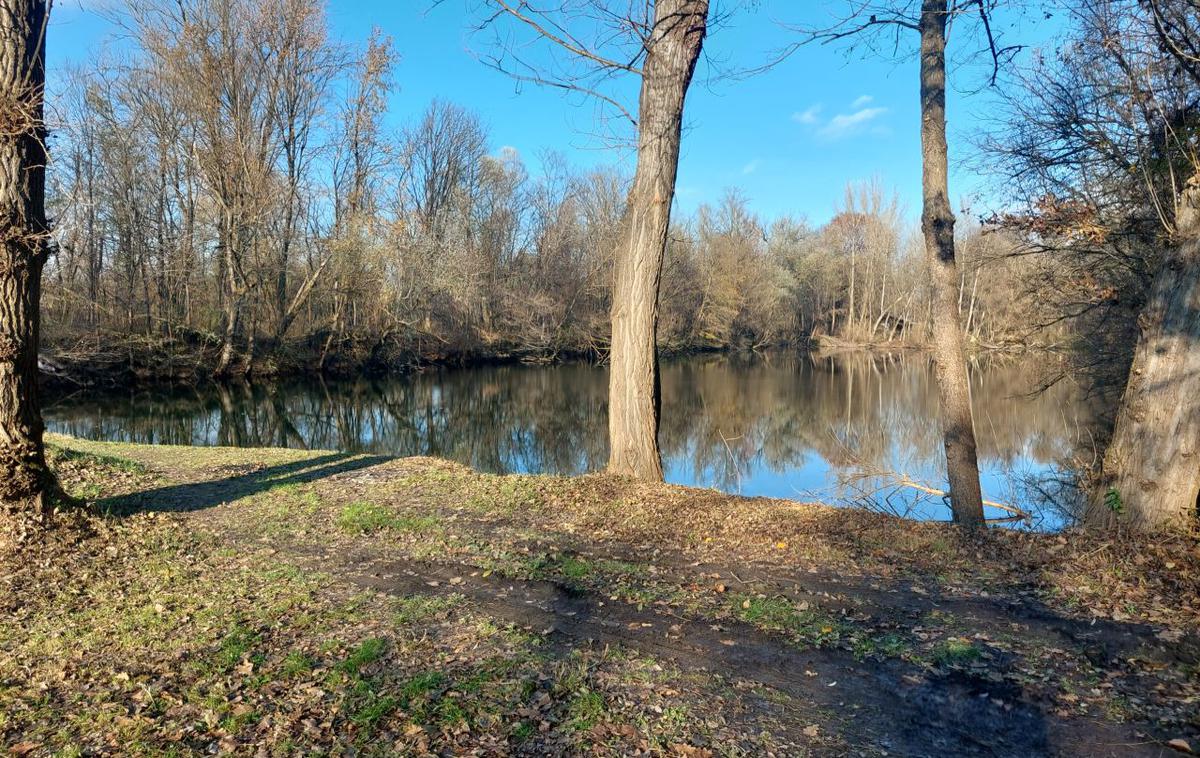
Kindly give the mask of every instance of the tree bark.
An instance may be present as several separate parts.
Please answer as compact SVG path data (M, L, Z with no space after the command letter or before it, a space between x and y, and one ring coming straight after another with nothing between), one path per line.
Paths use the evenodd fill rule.
M38 396L39 313L41 277L48 250L48 226L45 213L45 172L47 160L43 116L43 97L45 77L44 38L49 9L46 0L0 0L0 547L22 541L45 522L51 478L45 464L42 421Z
M663 474L657 438L660 406L657 346L658 295L678 166L684 103L707 30L708 0L660 0L654 6L654 19L643 71L639 103L638 156L633 184L629 193L622 235L618 243L611 316L612 324L609 401L610 472L650 480L662 480Z
M229 378L237 373L238 342L242 333L242 319L247 297L247 288L242 269L242 242L244 238L241 232L238 212L226 211L222 226L222 258L225 277L225 294L224 335L222 349L213 375L217 378Z
M945 101L947 0L923 0L920 24L920 63L921 133L923 170L923 203L922 226L932 287L931 307L933 347L952 513L956 522L973 529L985 524L962 330L956 294L959 282L955 258L954 217L949 200Z
M1102 477L1092 497L1090 520L1108 520L1116 517L1144 531L1184 528L1195 523L1200 505L1200 176L1196 176L1183 194L1175 225L1176 237L1153 281L1149 298L1138 321L1141 331L1111 441L1105 455Z

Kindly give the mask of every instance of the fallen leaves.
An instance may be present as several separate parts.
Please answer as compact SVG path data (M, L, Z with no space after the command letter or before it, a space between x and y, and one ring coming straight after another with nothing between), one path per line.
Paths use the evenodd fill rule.
M806 739L839 746L842 726L798 702L772 710L792 720L772 723L747 698L777 697L780 693L740 678L731 690L614 646L611 652L574 639L574 630L628 605L637 611L620 618L619 635L669 645L687 630L687 646L705 644L714 660L745 660L768 638L799 645L779 624L760 623L765 610L803 625L807 647L815 635L833 635L834 659L809 658L798 685L856 707L862 671L883 657L907 671L901 688L937 686L929 654L946 638L985 642L983 655L961 670L982 682L1019 682L1024 695L1060 709L1064 718L1102 718L1107 706L1121 704L1121 718L1170 729L1184 723L1195 688L1167 666L1134 654L1099 663L1068 635L1051 648L1040 635L1056 622L1007 612L1037 603L1066 618L1097 617L1095 636L1112 615L1159 624L1155 646L1179 645L1197 614L1195 546L1188 543L1098 550L1087 536L1000 534L979 550L942 546L946 528L782 503L584 478L579 480L486 477L433 461L389 463L351 494L337 477L316 486L322 497L370 497L413 516L440 513L455 529L413 540L328 535L328 510L290 512L283 538L260 528L273 506L270 493L237 499L183 522L174 516L96 523L103 536L82 538L78 556L68 552L58 573L40 574L45 597L10 611L6 633L38 626L60 663L35 658L20 676L0 667L6 681L27 681L28 702L51 702L70 727L89 709L106 719L95 730L112 753L126 734L142 734L151 746L181 743L190 751L253 754L256 748L289 740L300 750L335 753L354 742L406 754L530 753L709 756L711 747L750 744L750 754L772 753L768 732L793 742L773 752L793 755ZM402 581L405 594L445 598L452 588L461 605L399 619L391 596L348 588L328 578L309 584L286 573L296 554L294 538L329 565L350 548L369 559L372 581L388 582L387 561L423 563ZM550 613L516 628L478 614L472 599L483 595ZM482 493L500 507L507 489L538 492L529 507L487 513L461 505ZM386 639L379 656L351 674L345 663L364 639ZM969 622L949 610L961 602L984 603L1003 617ZM28 709L13 716L21 738L52 735ZM522 600L523 583L570 593ZM1008 711L1022 700L993 697L979 702ZM1168 746L1190 754L1186 724ZM253 635L226 643L232 626L244 624ZM144 541L155 534L175 542L148 550ZM81 619L106 618L88 638ZM237 545L231 556L220 553L220 538ZM219 538L204 529L227 518ZM117 660L121 670L96 666L94 660ZM561 556L579 557L568 577ZM625 504L620 520L611 517L616 500ZM853 653L852 666L831 662Z

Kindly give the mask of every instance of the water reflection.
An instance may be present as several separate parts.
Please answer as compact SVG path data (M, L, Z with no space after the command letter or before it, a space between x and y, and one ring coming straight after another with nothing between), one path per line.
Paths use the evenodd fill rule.
M45 411L50 431L90 438L161 444L300 447L404 455L431 455L457 460L484 471L576 474L601 468L606 460L606 370L578 364L549 367L505 366L431 372L412 376L339 382L312 379L265 384L152 389L125 395L74 394L51 402ZM860 355L835 358L791 355L768 357L705 356L664 362L662 445L668 480L746 494L866 502L923 517L945 518L943 504L908 492L891 493L873 472L892 470L940 487L944 474L932 371L927 357L875 358ZM994 362L973 367L972 389L985 494L1004 502L1026 497L1021 481L1056 477L1097 415L1068 382L1041 394L1029 395L1037 367L1028 363ZM1061 514L1051 514L1048 526L1057 526Z

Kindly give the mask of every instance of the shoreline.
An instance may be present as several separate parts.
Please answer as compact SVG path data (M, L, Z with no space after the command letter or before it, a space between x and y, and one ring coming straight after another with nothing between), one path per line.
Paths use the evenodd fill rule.
M49 347L39 358L41 385L49 389L108 389L126 386L149 386L201 382L231 382L319 377L337 379L399 375L431 369L463 369L486 366L521 365L560 365L574 363L602 363L602 356L594 350L573 349L550 352L476 348L432 354L413 351L401 352L385 360L375 359L362 360L336 356L322 369L314 356L312 360L298 358L299 353L284 348L261 356L250 373L221 378L214 376L216 351L162 356L161 351L147 350L114 359L112 353L69 351ZM713 354L730 354L756 352L754 348L694 346L668 346L660 350L660 356L666 358ZM770 350L807 349L803 346L781 344L770 346Z
M433 369L467 369L475 367L514 365L562 365L576 363L604 363L603 355L594 349L574 349L549 352L512 349L490 349L481 347L436 353L406 351L365 359L335 355L323 369L314 355L304 359L304 353L288 347L262 354L251 373L219 378L213 375L218 353L211 349L174 353L161 347L120 351L120 356L111 351L68 350L51 346L39 358L41 386L48 391L164 386L204 382L230 383L317 377L337 379L399 375ZM860 354L882 357L929 352L928 344L899 341L876 343L855 343L827 337L815 337L806 341L754 346L669 345L660 347L659 357L667 359L708 355L749 355L787 351L810 354L821 358ZM1059 354L1054 346L1001 345L997 346L971 345L970 358L995 355Z

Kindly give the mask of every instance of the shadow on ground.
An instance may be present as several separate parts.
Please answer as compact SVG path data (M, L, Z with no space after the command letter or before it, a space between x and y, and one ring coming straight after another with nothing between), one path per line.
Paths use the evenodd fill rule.
M310 483L330 477L372 467L391 460L389 456L369 456L340 453L332 453L313 458L271 466L261 467L253 464L219 469L213 473L232 472L228 477L164 486L99 500L95 504L101 511L121 516L147 512L186 512L206 509L262 493L279 486Z

